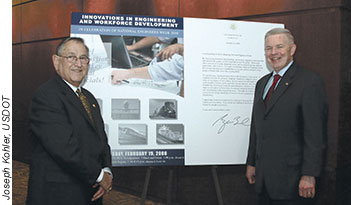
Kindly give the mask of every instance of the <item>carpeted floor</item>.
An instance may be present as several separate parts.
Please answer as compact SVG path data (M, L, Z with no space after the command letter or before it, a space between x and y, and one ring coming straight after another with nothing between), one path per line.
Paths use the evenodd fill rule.
M29 167L27 164L17 161L12 161L13 165L13 182L12 197L13 199L12 204L15 205L21 205L25 204L26 195L27 191L27 184L29 172ZM104 205L136 205L140 204L141 199L135 196L116 191L117 190L112 190L111 192L104 196ZM156 203L151 201L146 201L145 204L148 205L161 205L160 203Z

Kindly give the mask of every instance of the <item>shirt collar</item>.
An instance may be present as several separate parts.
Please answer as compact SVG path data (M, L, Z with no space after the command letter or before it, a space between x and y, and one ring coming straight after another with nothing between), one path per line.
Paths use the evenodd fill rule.
M282 77L286 72L292 64L294 61L292 60L289 64L282 69L277 73L276 71L273 71L273 76L277 74L278 74Z
M78 87L74 86L65 80L63 78L63 80L74 92L75 94L78 88L81 92L81 86Z

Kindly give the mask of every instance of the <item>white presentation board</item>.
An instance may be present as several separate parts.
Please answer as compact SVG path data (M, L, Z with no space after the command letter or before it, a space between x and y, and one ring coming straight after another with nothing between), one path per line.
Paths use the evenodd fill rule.
M105 128L111 148L113 166L217 165L222 164L245 164L249 138L249 132L252 104L255 84L258 79L269 72L265 62L264 51L264 35L269 29L285 26L281 24L263 23L228 20L125 15L72 13L71 36L83 37L90 50L90 69L84 87L91 91L98 100L105 124ZM162 60L154 56L163 49L185 50L173 55L171 59ZM129 51L131 45L146 41L146 39L157 42L150 46L133 51ZM112 84L112 76L120 76L122 81L118 84Z

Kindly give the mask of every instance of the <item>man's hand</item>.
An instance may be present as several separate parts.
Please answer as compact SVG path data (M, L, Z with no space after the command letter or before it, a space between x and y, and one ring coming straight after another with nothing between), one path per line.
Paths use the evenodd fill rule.
M131 78L131 69L116 69L111 72L111 84L120 84L124 81L122 80L126 80L130 78Z
M104 194L108 193L108 192L104 190L101 186L99 186L98 191L94 194L92 199L90 200L93 201L94 201L98 199L104 195ZM97 184L96 184L92 187L95 188L99 185Z
M105 171L102 179L100 183L99 181L100 188L101 187L106 191L110 191L112 188L112 176L106 172Z
M103 195L108 193L108 192L112 190L112 176L106 172L105 171L102 180L98 184L94 184L93 188L95 188L99 186L98 191L96 192L91 200L94 201L98 199L103 196Z
M183 56L184 45L182 44L172 44L161 50L157 55L157 57L161 59L161 61L168 59L171 59L174 54L177 53Z
M306 198L314 198L315 194L315 187L316 181L314 176L302 176L299 183L299 196Z
M247 165L246 174L246 176L248 180L249 184L254 184L255 182L255 167L250 165Z
M111 73L111 82L113 85L116 84L120 84L123 82L124 82L128 83L127 79L133 78L146 79L151 79L151 77L148 70L148 66L142 66L144 67L140 67L131 69L114 69Z

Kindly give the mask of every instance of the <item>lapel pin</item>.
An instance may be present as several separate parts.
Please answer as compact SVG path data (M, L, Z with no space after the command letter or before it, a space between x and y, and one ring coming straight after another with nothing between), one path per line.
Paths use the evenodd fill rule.
M91 105L95 108L97 106L94 104Z
M290 84L287 82L284 84L287 86Z

